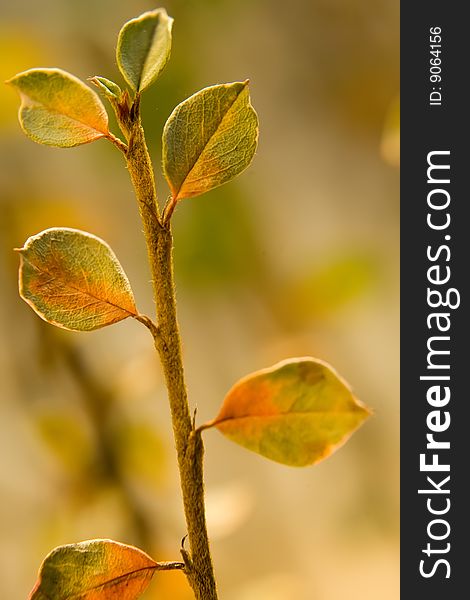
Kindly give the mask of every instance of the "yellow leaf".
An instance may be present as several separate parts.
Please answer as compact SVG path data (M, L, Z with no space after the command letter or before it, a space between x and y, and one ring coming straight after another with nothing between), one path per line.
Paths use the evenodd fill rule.
M16 88L20 94L21 100L19 119L24 132L35 142L58 147L71 147L91 142L109 134L107 113L97 94L76 77L59 69L31 69L17 75L7 82Z
M80 331L90 331L138 314L128 279L112 250L105 242L97 237L79 230L64 228L51 228L29 238L23 248L19 250L21 257L19 279L20 295L35 311L44 320L61 328Z
M163 134L163 163L165 175L175 200L197 196L229 181L248 167L252 160L257 146L258 136L258 118L250 102L248 85L248 81L208 87L195 94L176 107L166 123Z
M346 382L326 363L312 358L294 358L279 363L270 368L256 372L240 380L228 393L216 419L202 428L215 426L227 437L245 447L275 461L292 466L303 466L316 463L325 458L345 442L370 414L369 410L355 398Z
M160 566L151 557L137 548L109 540L91 540L73 544L61 546L53 550L45 559L41 566L36 584L29 596L29 600L135 600L145 591L155 571Z

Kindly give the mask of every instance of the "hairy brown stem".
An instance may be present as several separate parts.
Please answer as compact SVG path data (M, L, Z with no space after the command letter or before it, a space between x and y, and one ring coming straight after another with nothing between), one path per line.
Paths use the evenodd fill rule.
M143 223L148 255L151 268L157 316L157 328L154 333L155 345L159 354L167 384L177 456L190 551L190 555L184 552L186 567L185 572L197 600L217 600L217 593L206 525L204 499L203 466L203 446L200 433L194 430L189 407L183 367L180 335L176 312L176 304L173 268L173 242L169 220L162 224L157 199L153 171L138 113L138 101L133 107L137 113L133 118L133 125L130 131L128 149L126 153L128 170L134 186Z

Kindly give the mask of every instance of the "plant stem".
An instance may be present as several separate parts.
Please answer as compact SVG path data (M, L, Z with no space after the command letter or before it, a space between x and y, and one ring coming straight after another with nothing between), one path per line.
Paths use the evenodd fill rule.
M128 170L134 186L143 223L148 255L151 269L157 316L157 331L153 332L155 343L162 365L168 391L187 529L190 546L190 556L182 550L186 565L186 574L197 600L218 600L205 518L203 471L203 446L200 433L195 431L191 418L184 375L179 328L177 320L175 290L173 270L173 241L169 221L162 225L157 199L153 171L140 120L137 100L134 106L135 111L126 154Z

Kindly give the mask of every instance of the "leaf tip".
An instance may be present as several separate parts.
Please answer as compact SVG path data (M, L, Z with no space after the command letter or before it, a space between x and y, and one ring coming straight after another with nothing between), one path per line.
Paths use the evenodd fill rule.
M355 397L355 400L357 404L360 408L362 413L364 414L363 422L364 422L369 418L375 416L375 412L373 408L368 407L365 403Z
M87 80L96 87L106 96L110 99L114 100L118 100L122 95L122 91L120 87L114 82L106 78L99 76L88 77Z
M24 71L17 73L11 77L7 78L9 79L4 80L5 85L11 86L13 87L17 87L17 80L21 78L22 75L29 74L27 73L33 69L29 69Z

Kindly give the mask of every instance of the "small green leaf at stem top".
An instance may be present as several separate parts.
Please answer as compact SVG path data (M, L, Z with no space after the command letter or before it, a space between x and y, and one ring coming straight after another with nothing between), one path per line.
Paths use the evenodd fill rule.
M72 147L90 142L109 135L108 116L104 107L97 94L76 77L60 69L33 69L20 73L7 82L17 89L21 98L21 104L19 112L19 120L24 131L34 142L59 147Z
M277 462L292 466L305 466L319 462L343 444L370 414L369 410L355 398L346 382L326 363L312 358L296 358L283 361L270 368L256 372L240 380L228 393L216 419L201 428L215 427L228 438L249 449Z
M177 106L166 123L163 134L163 167L174 200L197 196L229 181L249 166L256 150L258 138L258 118L250 102L248 81L211 86L198 92Z
M51 228L29 238L22 249L19 249L21 259L19 277L20 295L35 311L44 320L61 328L78 331L89 331L109 325L131 316L134 317L138 315L129 281L112 250L104 241L93 235L79 230L64 228Z
M110 80L100 76L96 76L89 79L100 91L110 99L115 100L119 100L121 96L122 92L120 88L117 84Z
M171 49L171 34L173 19L169 17L164 9L160 8L152 11L146 12L140 16L127 22L120 31L117 44L116 57L119 68L125 80L135 92L141 92L151 85L158 77L168 61Z
M149 556L139 549L113 541L97 539L58 547L47 556L41 565L36 584L27 600L117 600L136 600L145 590L159 565Z

